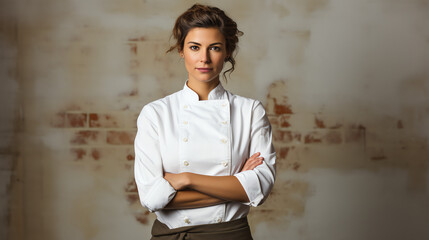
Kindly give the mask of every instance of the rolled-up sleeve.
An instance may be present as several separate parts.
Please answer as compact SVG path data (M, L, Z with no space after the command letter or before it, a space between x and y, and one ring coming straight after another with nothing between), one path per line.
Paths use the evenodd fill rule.
M176 190L163 177L163 171L162 162L159 145L158 130L154 121L155 112L152 108L146 105L142 110L137 120L137 125L138 129L134 144L135 150L135 156L134 173L141 204L152 212L157 211L164 208L176 194Z
M252 127L250 137L250 145L249 150L251 155L259 151L264 159L263 163L252 170L237 173L233 176L237 177L244 189L249 199L249 202L244 204L256 207L264 202L268 196L274 184L276 171L276 167L275 163L276 159L276 153L272 141L272 133L271 126L263 106L260 101L255 101L252 113Z

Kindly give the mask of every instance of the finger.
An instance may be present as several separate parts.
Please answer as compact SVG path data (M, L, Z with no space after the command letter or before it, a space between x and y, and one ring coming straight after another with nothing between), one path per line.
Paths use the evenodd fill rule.
M256 159L257 160L250 162L249 164L245 164L247 165L241 170L243 171L252 170L263 163L263 159L261 158L260 158Z
M248 159L253 158L259 157L260 153L261 152L258 152L254 154Z
M258 161L255 159L251 159L249 160L245 163L245 164L242 169L242 171L245 171L253 168L251 167Z
M245 165L247 167L251 166L252 165L256 164L258 165L262 163L261 161L263 160L263 157L257 157L259 158L248 159Z
M253 163L252 161L252 166L253 168L262 164L263 162L263 158L261 157L259 158L257 158Z
M262 164L262 160L258 160L254 162L253 162L249 165L249 169L250 167L252 170L257 166L261 165Z
M250 164L258 164L258 165L262 163L263 159L263 157L257 157L259 158L252 159L247 162Z

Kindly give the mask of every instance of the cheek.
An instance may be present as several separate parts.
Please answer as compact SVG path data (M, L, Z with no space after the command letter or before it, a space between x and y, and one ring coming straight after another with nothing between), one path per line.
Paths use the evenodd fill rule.
M225 62L225 58L223 57L218 57L220 58L216 59L216 65L220 67L222 67L223 66Z

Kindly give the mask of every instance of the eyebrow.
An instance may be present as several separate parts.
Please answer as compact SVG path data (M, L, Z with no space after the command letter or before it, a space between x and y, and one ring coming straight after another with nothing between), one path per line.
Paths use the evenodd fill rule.
M223 45L223 43L219 42L215 42L217 43L213 43L208 46L217 45ZM189 41L191 42L186 43L189 44L193 44L201 46L201 44L200 43Z

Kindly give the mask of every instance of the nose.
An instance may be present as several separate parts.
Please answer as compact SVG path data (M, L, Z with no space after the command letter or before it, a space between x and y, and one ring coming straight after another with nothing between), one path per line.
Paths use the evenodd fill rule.
M200 60L201 62L208 63L210 62L210 54L208 49L205 51L201 51Z

